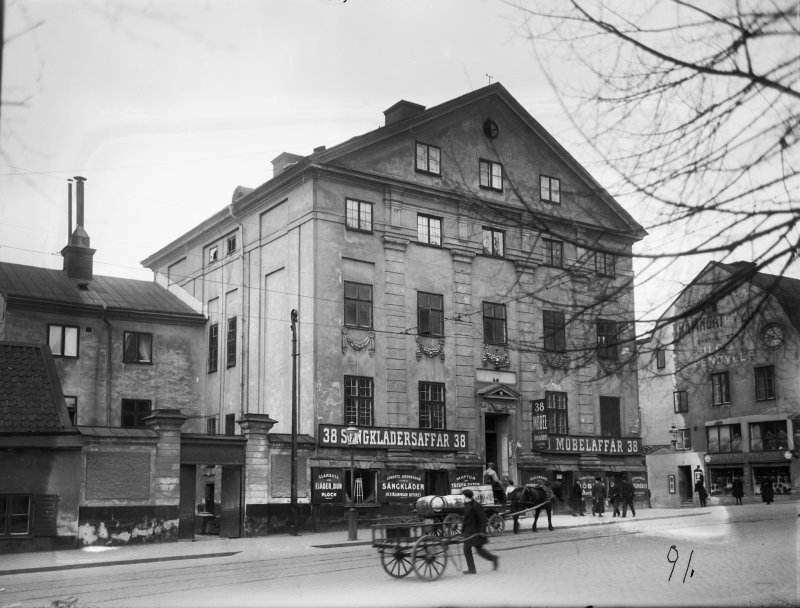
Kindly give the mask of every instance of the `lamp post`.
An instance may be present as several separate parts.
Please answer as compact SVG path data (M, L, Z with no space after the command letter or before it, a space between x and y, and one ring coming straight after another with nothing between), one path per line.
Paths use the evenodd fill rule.
M343 430L345 437L345 441L350 449L350 507L347 512L348 530L348 541L353 541L357 540L357 511L354 506L355 502L354 456L354 451L356 439L359 430L354 426L350 426Z
M297 516L297 355L297 335L296 328L298 320L298 311L294 309L290 312L291 320L292 342L292 372L291 435L290 498L290 531L291 535L298 535Z
M680 432L676 426L674 422L673 422L669 431L672 436L672 440L671 441L673 450L676 450L677 443L677 439Z

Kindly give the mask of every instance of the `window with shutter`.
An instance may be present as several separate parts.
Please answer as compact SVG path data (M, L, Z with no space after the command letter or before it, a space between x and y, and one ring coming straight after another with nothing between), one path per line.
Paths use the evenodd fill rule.
M33 536L57 536L58 495L34 495L33 520L32 532Z

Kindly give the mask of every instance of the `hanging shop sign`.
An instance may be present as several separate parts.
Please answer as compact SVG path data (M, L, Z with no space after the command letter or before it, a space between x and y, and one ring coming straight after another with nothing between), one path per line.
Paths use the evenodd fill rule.
M631 482L635 490L635 496L640 499L647 499L648 493L648 479L646 473L642 472L643 473L636 473L631 476Z
M344 481L343 477L344 473L343 469L323 468L312 468L311 475L311 501L315 504L321 504L332 503L341 504L344 500Z
M640 438L617 438L607 437L573 436L549 435L547 447L540 451L559 453L585 453L590 452L602 454L640 455L643 451Z
M402 471L388 470L384 472L383 478L379 485L379 500L382 502L403 502L414 501L424 495L425 486L424 483L424 472L413 470Z
M458 469L454 471L450 471L450 484L451 490L459 490L465 487L473 487L482 484L482 469L475 468L473 469Z
M352 447L359 449L365 448L378 449L400 448L424 450L454 451L462 451L467 449L467 432L441 430L387 427L359 427ZM322 447L332 447L345 448L350 447L346 441L345 426L337 425L319 424L318 445Z
M547 418L545 410L545 399L532 400L533 417L532 424L532 442L534 451L543 451L548 449L548 439Z

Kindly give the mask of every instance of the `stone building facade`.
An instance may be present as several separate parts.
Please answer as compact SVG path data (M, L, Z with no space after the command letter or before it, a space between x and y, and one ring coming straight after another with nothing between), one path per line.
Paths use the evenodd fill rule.
M273 161L273 178L256 188L236 187L231 204L143 261L161 279L201 302L209 317L204 350L204 422L209 433L221 428L237 437L250 434L244 478L245 533L261 533L286 525L295 492L304 526L338 521L351 503L365 516L407 512L417 496L446 493L479 481L488 460L519 484L542 478L570 484L600 475L607 479L624 473L647 485L641 445L636 366L634 362L631 246L646 233L631 217L499 83L430 108L402 100L387 110L385 126L328 149L322 146L306 157L284 152ZM346 427L357 428L356 442L345 442Z

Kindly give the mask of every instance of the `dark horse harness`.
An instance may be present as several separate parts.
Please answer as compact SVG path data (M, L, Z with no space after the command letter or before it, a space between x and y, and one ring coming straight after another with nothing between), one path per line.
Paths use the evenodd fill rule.
M518 529L518 519L519 515L531 511L535 511L535 517L532 530L536 531L536 524L541 509L546 509L548 516L548 526L552 531L552 526L550 520L551 504L555 496L555 493L550 485L540 484L525 486L512 492L512 498L511 502L513 512L506 514L514 519L514 534ZM534 491L540 491L544 493L543 497L532 498ZM533 506L527 506L521 510L517 510L518 506L530 504ZM529 501L524 499L529 497ZM535 502L539 504L532 504Z

